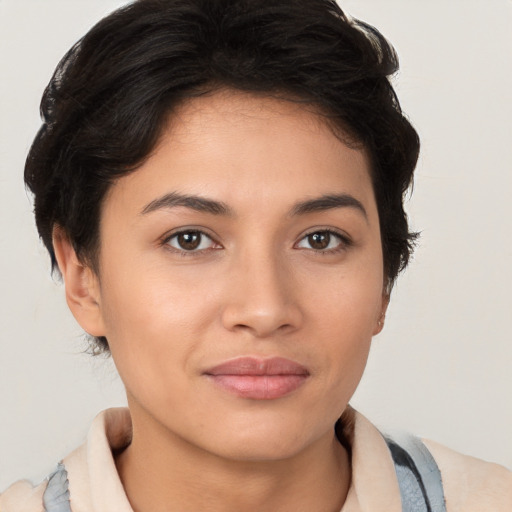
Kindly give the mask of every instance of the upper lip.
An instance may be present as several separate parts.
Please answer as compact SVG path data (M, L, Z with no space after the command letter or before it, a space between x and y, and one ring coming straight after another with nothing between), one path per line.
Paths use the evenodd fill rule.
M237 375L260 376L295 375L309 375L307 368L297 362L281 357L264 358L252 357L240 357L232 359L210 368L203 373L214 376L219 375Z

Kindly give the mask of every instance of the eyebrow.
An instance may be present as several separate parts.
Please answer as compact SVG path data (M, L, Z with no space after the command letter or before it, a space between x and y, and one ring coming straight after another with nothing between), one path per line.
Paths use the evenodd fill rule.
M234 214L229 206L222 202L194 195L184 195L176 192L172 192L152 201L144 207L141 213L146 214L160 209L178 207L184 207L192 209L199 212L203 212L218 215L224 215L229 216Z
M215 215L234 216L233 210L225 203L195 195L187 195L174 192L172 192L152 201L145 206L141 212L144 215L162 209L168 209L176 207L185 207L200 212L209 213ZM333 195L323 195L320 197L299 202L294 205L290 211L291 216L295 216L341 208L354 208L362 213L367 220L367 213L364 207L360 201L351 195L347 194L335 194Z
M339 208L354 208L362 213L366 220L368 218L367 213L362 203L357 199L351 195L347 194L336 194L332 195L324 195L318 198L304 201L298 203L292 208L291 213L293 215L301 215L329 210Z

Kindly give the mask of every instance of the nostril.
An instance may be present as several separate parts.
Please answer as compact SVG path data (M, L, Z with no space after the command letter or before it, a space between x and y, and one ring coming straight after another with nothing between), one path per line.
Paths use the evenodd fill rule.
M245 257L232 268L232 284L225 292L222 310L222 321L225 328L229 330L247 331L256 337L265 337L276 333L283 334L288 333L300 327L303 315L296 296L293 292L293 280L289 274L280 267L280 262L272 259L269 255L256 257L253 253L244 253Z
M277 334L286 334L295 330L300 327L302 316L297 308L288 305L273 309L259 310L238 306L232 304L223 311L222 320L224 327L231 331L246 331L250 333L255 337L265 337Z

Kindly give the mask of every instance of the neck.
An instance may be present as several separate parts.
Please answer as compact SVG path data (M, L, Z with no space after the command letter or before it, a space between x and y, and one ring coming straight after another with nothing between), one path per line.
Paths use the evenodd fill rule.
M320 511L337 512L341 509L346 497L350 481L350 464L347 452L336 439L333 431L290 458L267 461L244 461L228 459L204 450L168 432L162 425L145 421L139 422L134 414L132 443L115 458L120 477L134 512L167 512L171 511L188 512L203 510L211 512L238 512L242 510L249 512L281 512L293 510L297 512L309 512Z

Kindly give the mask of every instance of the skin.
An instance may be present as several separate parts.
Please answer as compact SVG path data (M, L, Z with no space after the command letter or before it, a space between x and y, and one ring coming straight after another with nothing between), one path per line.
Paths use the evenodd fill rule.
M373 336L380 331L388 300L385 292L379 220L365 151L347 147L316 114L293 102L228 91L223 91L186 102L172 117L151 157L136 171L119 179L111 188L103 205L100 229L101 244L98 275L78 260L64 234L56 228L53 242L65 282L68 304L80 324L89 334L107 336L113 357L125 386L133 422L133 441L117 458L118 470L134 510L224 511L337 511L342 507L350 482L350 465L346 451L334 437L333 425L346 407L362 376ZM288 358L306 367L309 375L298 389L274 400L253 400L224 391L204 373L206 369L239 356ZM190 195L223 203L230 213L214 213L162 200L168 194ZM335 194L351 199L346 204L297 212L297 204ZM181 230L201 230L206 234L196 250L186 252L175 233ZM314 244L310 234L331 238L326 249Z

